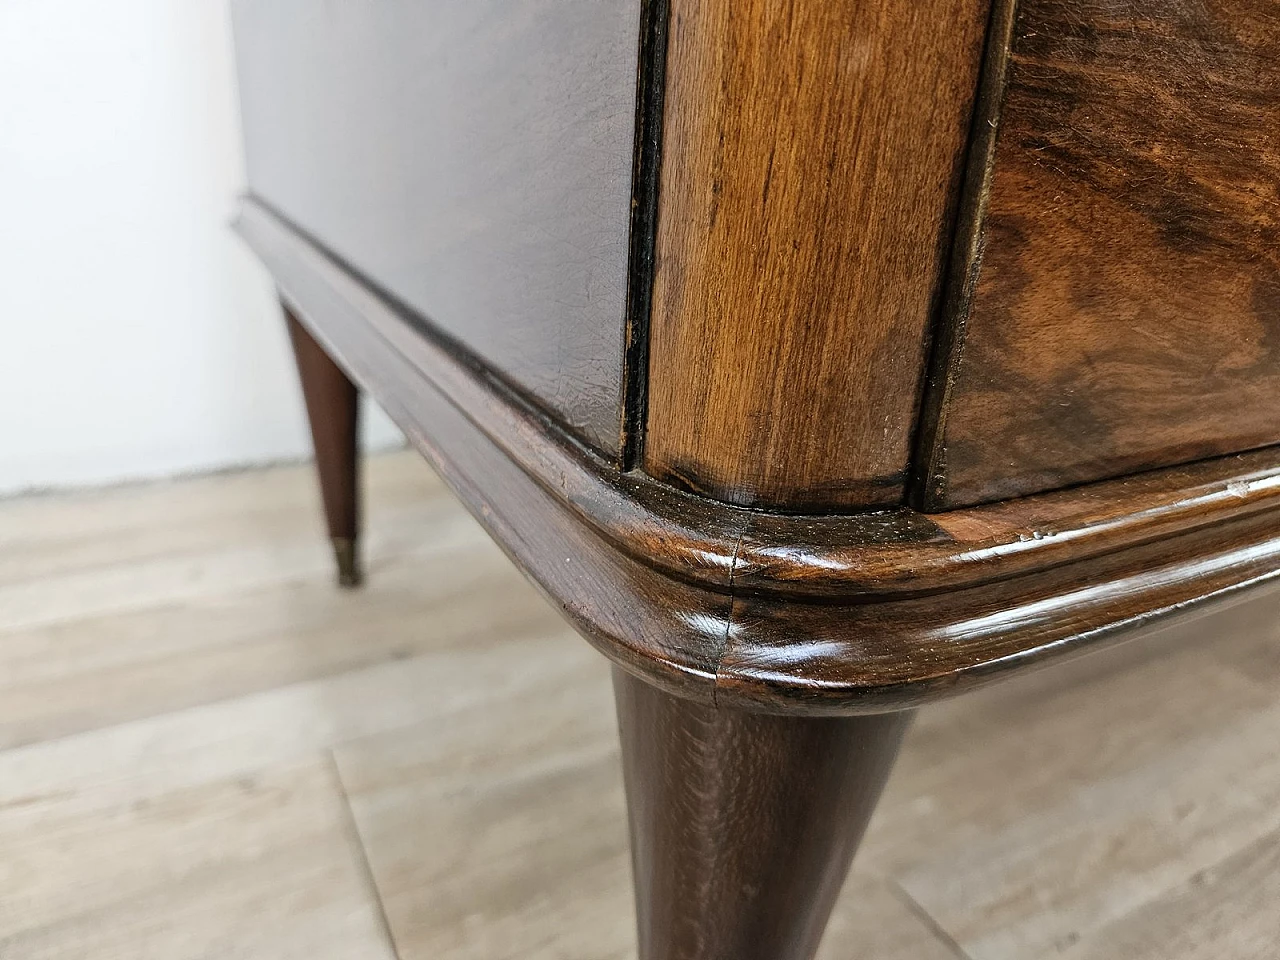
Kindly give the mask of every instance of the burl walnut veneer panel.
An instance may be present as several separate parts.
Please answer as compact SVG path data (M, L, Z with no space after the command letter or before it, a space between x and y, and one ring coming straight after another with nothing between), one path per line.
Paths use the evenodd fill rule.
M987 0L672 0L666 66L665 106L651 334L646 468L654 475L733 503L802 509L894 503L902 498L923 376L927 329L944 271L987 21Z
M979 503L1280 442L1280 7L1270 0L1022 0L1018 7L984 221L957 301L959 326L943 377L923 506L935 510Z
M419 315L468 347L598 447L616 454L621 430L624 339L640 0L382 0L376 3L316 3L311 0L237 0L234 10L250 190Z

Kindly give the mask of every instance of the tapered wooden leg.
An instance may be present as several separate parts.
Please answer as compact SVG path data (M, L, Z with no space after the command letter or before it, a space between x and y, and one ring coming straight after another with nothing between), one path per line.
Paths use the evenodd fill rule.
M906 714L832 719L770 716L716 708L676 698L617 669L614 678L629 809L641 960L811 960L852 858L890 770L909 718Z
M339 585L357 586L362 578L358 552L359 519L358 462L358 392L355 386L286 306L285 313L304 395L313 441L317 469L326 519L337 563Z

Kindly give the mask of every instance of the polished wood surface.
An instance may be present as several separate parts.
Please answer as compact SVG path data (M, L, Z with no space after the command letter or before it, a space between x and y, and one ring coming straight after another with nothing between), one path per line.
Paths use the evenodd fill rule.
M274 276L306 347L379 401L510 557L590 643L612 660L629 805L642 960L810 960L913 709L1280 588L1280 449L1239 439L1269 414L1274 293L1272 80L1255 84L1277 18L1241 0L1158 0L1164 20L1105 0L947 0L795 1L663 0L462 5L306 8L288 0L273 8L245 5L251 191L237 225ZM548 699L534 697L513 743L542 731ZM1218 92L1231 105L1197 126ZM1257 394L1250 421L1231 414Z
M1111 553L1280 508L1280 457L1270 450L1188 465L998 504L928 516L904 509L814 518L744 510L679 491L635 473L621 473L599 458L557 436L555 426L501 391L501 385L479 377L438 345L412 330L392 306L367 295L360 297L360 317L455 403L502 452L609 544L649 567L718 590L792 598L839 599L920 595L981 585ZM323 273L355 303L358 295L350 280L322 253L291 234L266 211L249 204L240 225L256 246L292 275L307 269Z
M452 336L603 451L617 455L623 423L623 370L640 0L389 0L361 4L238 0L233 5L249 188L380 286L411 307L419 319Z
M1280 69L1280 16L1273 4L1246 0L1160 0L1137 7L1121 0L1020 0L999 127L980 237L958 267L966 272L948 324L963 326L937 374L945 383L934 394L937 437L927 453L926 509L949 509L1280 442Z
M836 898L898 750L909 717L908 713L856 718L773 717L704 705L673 697L617 669L614 680L630 819L639 929L639 960L812 960Z
M866 552L806 552L814 542L833 546L854 518L773 518L750 510L724 516L724 506L670 489L661 497L634 475L609 476L607 466L483 375L459 362L333 261L263 209L249 204L240 228L266 262L286 296L348 372L377 398L523 568L601 652L658 686L693 699L768 712L845 715L902 709L954 695L1031 667L1128 638L1139 628L1235 599L1247 588L1280 580L1280 540L1276 525L1277 465L1242 459L1236 479L1212 478L1185 467L1168 477L1118 482L1110 500L1082 490L1077 501L1000 505L964 515L862 518ZM832 570L821 590L791 588L788 577L803 581L841 555L851 566ZM931 560L924 589L911 590L911 545ZM758 578L735 575L737 554L759 559ZM945 523L973 550L946 543ZM772 539L804 530L807 541ZM897 551L877 552L877 540L896 544Z
M273 272L290 307L307 319L318 339L360 386L379 403L497 541L587 639L613 659L676 691L710 690L730 599L726 594L708 598L702 590L664 576L610 544L482 432L450 397L453 381L431 379L423 374L424 353L439 349L382 300L266 213L249 205L238 228ZM494 383L487 392L488 401L518 425L520 414ZM445 369L460 376L468 369L459 364ZM557 448L545 443L540 449L554 456Z
M368 457L364 474L369 585L362 591L337 591L317 523L310 464L0 500L0 850L0 952L7 960L208 959L211 951L246 960L636 960L636 929L618 736L608 664L579 641L412 450ZM1261 960L1279 938L1280 808L1280 596L1261 599L1162 636L920 712L911 729L828 926L819 960L957 960L959 952L989 960Z
M316 341L286 304L284 311L305 401L326 522L334 551L339 585L349 587L358 585L362 578L359 551L360 515L359 475L359 396L356 387Z
M905 485L928 332L947 252L987 16L984 0L739 2L735 0L671 0L644 468L652 475L732 503L810 509L899 502Z

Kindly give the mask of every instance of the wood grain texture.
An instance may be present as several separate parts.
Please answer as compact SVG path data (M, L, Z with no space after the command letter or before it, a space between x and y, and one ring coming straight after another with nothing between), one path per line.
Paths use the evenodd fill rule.
M167 785L118 767L119 785L53 795L36 793L0 810L0 842L4 842L6 870L0 876L0 950L7 959L36 960L91 955L106 957L314 957L329 960L394 960L395 952L381 929L379 911L350 838L345 807L330 766L320 755L239 776L219 777L185 769ZM7 765L29 781L17 754Z
M672 0L653 317L651 326L649 415L644 462L649 473L732 503L803 509L898 502L902 496L926 348L926 329L945 259L986 21L985 0L928 0L916 3L850 0Z
M694 585L674 581L618 549L589 527L478 428L469 417L486 418L483 408L454 402L452 387L475 375L460 365L445 365L441 382L422 375L422 351L440 350L371 291L260 208L249 205L239 226L276 276L283 295L321 343L363 389L373 395L497 541L586 638L621 662L674 690L701 691L709 697L729 603L727 594L711 598ZM465 395L500 408L515 428L533 431L542 422L493 388ZM543 443L539 448L553 464L562 451Z
M1244 891L1243 884L1262 880L1237 854L1254 849L1265 855L1280 822L1280 760L1273 744L1280 703L1276 698L1280 597L1273 595L1095 658L1040 674L919 714L858 860L860 870L886 871L957 942L956 956L1001 960L1054 957L1078 960L1214 957L1233 960L1259 960L1273 953L1277 916Z
M1111 926L1102 942L1087 943L1064 954L1065 960L1107 960L1121 956L1129 960L1164 960L1172 955L1191 960L1216 960L1225 956L1242 960L1265 960L1273 953L1280 934L1280 914L1273 908L1280 894L1280 834L1272 834L1191 876L1187 883Z
M1066 505L1097 522L1095 528L1053 533L1054 501L1020 518L1013 505L974 512L958 535L997 536L1003 548L948 554L945 589L865 591L856 565L833 580L848 589L815 596L775 580L772 590L760 591L735 575L739 550L753 535L734 518L764 516L665 489L661 496L631 475L617 477L490 378L465 366L396 313L396 308L261 208L249 203L239 226L272 270L286 298L355 381L374 395L520 565L587 639L620 665L671 692L706 702L783 713L843 715L898 710L952 695L1046 661L1097 648L1163 619L1236 599L1245 589L1280 580L1280 547L1273 500L1280 484L1274 471L1189 494L1187 511L1179 505L1176 477L1132 482L1149 495L1150 514L1114 515L1117 503L1084 491ZM938 522L954 518L902 517L892 512L863 529L870 549L885 541L902 547L953 548ZM792 570L795 552L829 536L826 518L790 518L810 531L801 545L770 537L751 542L750 553ZM1021 563L1021 547L1052 540L1040 562ZM797 566L810 570L831 554L818 553ZM1073 537L1087 546L1073 557Z
M336 591L316 536L312 471L291 467L0 503L5 539L21 530L41 544L50 591L42 620L62 620L41 636L0 628L0 703L6 716L0 754L0 830L6 868L0 872L0 954L8 960L68 960L81 957L390 960L402 955L389 943L342 788L327 754L331 747L420 724L439 730L504 689L519 703L523 693L570 687L586 667L603 694L603 725L613 741L607 666L578 642L413 453L374 458L367 473L373 493L368 546L376 580L361 592ZM68 612L69 586L91 575L126 590L132 607ZM166 571L183 566L201 593L174 598ZM225 561L233 548L258 561L250 578ZM0 611L24 590L19 580L0 584ZM86 548L107 544L126 558L92 558ZM511 671L516 653L534 662ZM620 809L613 829L626 836Z
M247 960L366 957L426 960L636 960L630 867L608 664L577 641L411 450L368 458L370 586L357 593L334 590L315 536L314 477L300 466L0 501L0 611L24 592L23 559L48 591L33 620L58 621L56 631L0 630L0 705L7 726L0 753L0 953L14 960L81 960L95 956L207 960L211 951ZM1280 597L1272 595L1159 637L921 712L912 726L819 950L822 960L1028 960L1269 960L1277 936L1275 844L1280 823ZM66 601L92 577L114 584L132 606L68 612ZM167 571L182 560L206 571L199 597L173 603ZM257 560L255 578L237 578L232 552ZM380 901L392 931L394 954L376 920ZM367 857L374 883L360 883L360 858ZM342 782L320 758L332 748ZM357 828L343 831L345 797Z
M342 744L335 753L401 960L636 960L636 923L617 723L611 702L608 665L576 646L577 659L547 671L509 700L484 699L432 721ZM851 943L859 960L955 960L942 939L895 895L895 887L873 874L859 873L855 862L818 955L823 960L849 960ZM468 653L509 640L478 634ZM501 574L491 572L494 590L505 589L515 571Z
M637 902L640 960L811 960L858 845L893 764L910 715L902 714L852 718L775 717L701 705L669 695L617 670L614 681L628 801Z
M360 505L359 490L359 395L355 386L285 305L284 311L304 397L327 528L334 550L339 585L349 587L358 585L362 579L358 546Z
M24 561L47 593L32 619L59 624L45 634L0 629L0 702L8 732L0 752L0 829L7 870L0 873L0 953L15 960L79 960L99 956L207 960L211 951L249 960L370 957L415 960L635 960L630 868L608 665L576 640L424 465L412 450L368 459L370 586L358 593L335 591L315 535L314 477L299 466L0 501L0 611L24 601ZM909 733L818 952L822 960L1028 960L1266 960L1277 938L1275 834L1280 825L1280 596L1270 596L1144 642L921 712ZM67 611L92 578L111 583L132 605ZM181 561L205 571L198 596L174 604L168 571ZM394 954L376 920L380 901L392 931ZM360 883L360 858L367 857L374 883ZM342 781L319 758L332 748ZM357 829L343 830L345 797Z
M1193 464L1000 504L928 516L904 509L816 517L773 514L738 508L682 492L637 473L622 474L602 458L562 437L545 418L521 403L492 378L469 367L444 346L419 334L395 311L260 206L249 203L239 225L261 253L290 274L315 272L340 289L361 319L425 378L446 394L491 441L583 523L621 552L670 576L724 592L831 599L926 594L988 583L1280 508L1280 456L1269 450Z
M640 0L389 0L361 4L239 0L233 6L249 187L413 309L418 318L455 337L598 448L616 455L622 426L623 365Z
M941 372L946 384L935 393L936 438L926 451L925 509L949 509L1280 442L1280 70L1276 69L1280 16L1273 5L1246 0L1160 0L1139 6L1125 0L1023 0L1018 6L1000 125L981 234L965 263L950 324L961 328Z

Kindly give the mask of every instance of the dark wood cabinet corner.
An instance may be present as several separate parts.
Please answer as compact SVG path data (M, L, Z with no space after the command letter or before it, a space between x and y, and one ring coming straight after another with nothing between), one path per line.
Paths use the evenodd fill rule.
M796 1L660 0L310 4L234 5L250 178L237 228L271 271L285 302L313 432L327 520L348 580L357 578L356 390L378 400L513 560L588 641L614 662L644 960L809 960L912 710L1047 663L1129 639L1145 627L1215 608L1280 577L1280 72L1273 68L1280 16L1257 0L1074 3L1067 0Z

